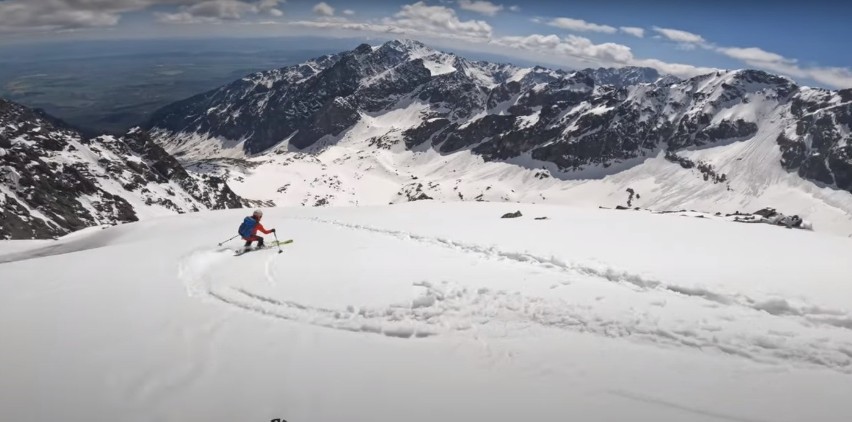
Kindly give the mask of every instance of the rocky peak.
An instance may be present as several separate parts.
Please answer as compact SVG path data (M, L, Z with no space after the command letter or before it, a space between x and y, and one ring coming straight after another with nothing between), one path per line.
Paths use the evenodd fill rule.
M436 53L437 51L416 40L404 39L397 39L385 43L378 48L377 52L395 51L406 55L413 58L416 58Z
M764 71L751 69L731 71L731 79L726 82L726 86L733 86L737 87L739 95L744 95L748 93L759 93L777 99L785 100L799 89L797 84L788 78L768 73Z
M353 54L358 55L365 55L371 53L373 50L372 46L366 43L363 43L356 47L352 52Z

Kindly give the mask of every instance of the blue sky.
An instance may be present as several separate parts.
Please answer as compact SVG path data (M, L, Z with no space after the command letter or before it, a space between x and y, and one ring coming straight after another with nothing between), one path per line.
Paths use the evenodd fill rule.
M314 36L353 39L353 46L363 39L415 38L444 49L509 56L525 61L572 68L595 66L649 66L684 78L716 69L757 68L788 76L804 84L836 88L852 88L852 56L848 42L852 37L852 2L733 1L729 0L702 1L662 0L647 2L632 0L564 1L464 0L396 1L205 0L0 0L0 41L13 43L82 39L198 37Z

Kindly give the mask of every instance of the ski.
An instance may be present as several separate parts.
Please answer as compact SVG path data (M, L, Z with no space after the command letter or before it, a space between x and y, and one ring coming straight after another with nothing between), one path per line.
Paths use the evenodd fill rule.
M235 251L235 256L240 256L247 253L262 250L271 249L276 246L279 246L288 244L293 243L293 239L287 239L289 240L277 241L272 241L264 245L264 247L260 248L255 247L250 249L240 249Z

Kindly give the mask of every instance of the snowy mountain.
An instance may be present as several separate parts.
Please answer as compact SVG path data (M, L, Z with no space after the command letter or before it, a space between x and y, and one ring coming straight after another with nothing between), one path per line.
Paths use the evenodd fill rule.
M53 237L91 226L135 221L145 217L202 210L241 207L241 201L220 177L188 173L175 159L154 143L146 133L137 129L121 137L105 136L88 139L63 123L43 113L0 99L0 219L0 239Z
M375 204L420 199L579 203L610 207L627 204L628 188L638 193L634 206L670 210L691 207L705 211L750 212L769 206L814 220L817 228L852 234L852 197L849 118L852 105L850 90L836 92L800 87L791 80L755 70L720 71L683 81L642 68L596 69L573 72L470 61L408 40L392 41L377 47L362 45L349 52L322 57L297 66L254 74L228 85L163 108L148 123L156 142L194 168L222 175L241 196L280 205Z
M283 239L295 239L283 252L263 250L234 257L238 242L217 248L246 214L233 210L166 217L73 234L56 241L0 241L0 421L267 421L277 418L290 421L600 421L715 422L721 421L848 422L852 409L852 282L852 262L848 259L850 239L819 233L723 222L686 216L545 205L421 201L397 206L269 209L263 219ZM501 214L518 210L522 217L502 220Z

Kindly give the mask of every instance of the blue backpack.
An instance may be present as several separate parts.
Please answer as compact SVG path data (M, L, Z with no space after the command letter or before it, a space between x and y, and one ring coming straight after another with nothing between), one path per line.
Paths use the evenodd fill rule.
M246 217L240 226L239 225L238 234L243 238L247 238L251 236L254 229L257 224L257 222L254 218L250 217Z

